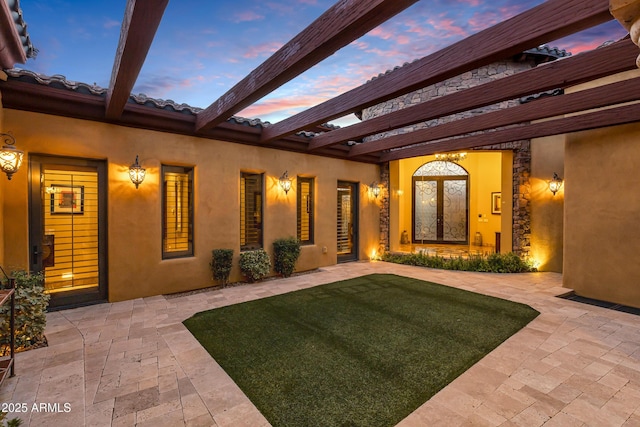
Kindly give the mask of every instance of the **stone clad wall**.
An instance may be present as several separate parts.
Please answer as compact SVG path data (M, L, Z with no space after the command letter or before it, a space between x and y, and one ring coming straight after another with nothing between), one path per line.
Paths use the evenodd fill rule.
M373 118L471 87L514 74L534 67L536 63L533 57L526 56L522 61L501 61L463 74L363 110L362 121ZM531 155L530 142L528 140L490 146L479 147L478 150L510 150L514 151L513 162L513 252L525 258L529 256L531 227L530 222L530 191ZM411 132L415 130L431 127L463 118L517 105L520 103L519 99L514 99L472 110L435 119L368 137L365 142L382 138L387 136ZM380 231L380 251L389 249L389 209L389 167L388 163L381 168L380 182L385 188L381 202Z

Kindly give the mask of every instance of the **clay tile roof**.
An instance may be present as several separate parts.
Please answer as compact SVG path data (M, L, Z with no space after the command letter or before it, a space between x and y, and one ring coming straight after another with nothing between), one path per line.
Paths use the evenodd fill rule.
M0 0L1 1L5 1L9 7L16 29L22 43L23 48L27 58L35 58L38 52L38 50L33 46L29 35L27 31L27 25L24 20L22 11L20 7L19 0Z
M96 84L90 85L85 83L69 80L63 75L56 75L48 76L24 69L12 68L5 71L10 78L29 83L42 85L65 90L96 96L105 97L109 89L100 87ZM202 110L202 108L194 107L184 103L180 104L170 99L166 100L148 97L147 95L141 93L139 94L130 94L129 101L146 107L172 111L187 114L195 115ZM226 121L228 122L253 127L266 127L272 124L266 121L233 116ZM296 135L310 138L315 136L318 132L311 132L301 131ZM322 125L323 130L340 128L338 126L328 124Z

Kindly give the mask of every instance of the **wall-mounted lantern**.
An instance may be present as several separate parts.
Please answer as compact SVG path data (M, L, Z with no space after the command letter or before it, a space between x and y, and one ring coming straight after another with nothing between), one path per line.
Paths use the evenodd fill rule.
M379 184L378 183L374 181L375 182L371 183L369 187L372 195L377 199L381 192L381 188Z
M285 193L286 194L288 194L288 192L291 188L292 182L291 184L291 180L288 176L288 171L285 171L279 179L279 184Z
M557 173L554 172L554 174L553 178L549 183L549 189L553 194L555 197L555 194L559 191L563 184L563 180L559 177Z
M139 159L137 154L136 156L135 163L129 167L129 175L130 179L137 189L140 184L144 181L146 173L146 169L139 164Z
M7 174L8 180L11 180L13 174L17 172L22 163L24 152L15 148L15 138L10 133L0 133L0 137L4 139L5 144L0 151L0 169Z

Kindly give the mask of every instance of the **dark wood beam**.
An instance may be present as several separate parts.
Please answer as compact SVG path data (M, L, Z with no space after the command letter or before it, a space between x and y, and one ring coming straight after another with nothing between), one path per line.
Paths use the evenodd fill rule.
M419 146L400 149L383 154L379 159L383 162L433 154L442 152L467 149L510 142L563 134L637 122L640 115L640 104L635 104L601 110L585 114L519 126L513 128L498 130L481 134L435 142Z
M404 134L395 135L368 143L361 144L352 148L351 157L378 152L385 149L399 148L420 143L435 141L480 131L499 128L521 123L593 109L638 100L640 96L640 77L591 89L568 94L539 99L525 104L483 114L427 128ZM369 145L376 146L373 150ZM365 150L355 150L362 147Z
M341 143L351 140L359 140L364 137L445 116L483 107L492 104L554 89L567 87L607 75L629 70L636 68L634 56L638 49L628 38L611 45L553 62L525 71L464 90L440 97L406 108L367 120L363 122L316 136L309 146L310 150ZM352 150L354 155L381 150L382 139L355 146Z
M533 47L608 21L613 17L608 13L608 0L550 0L538 6L421 59L371 81L361 86L264 129L262 139L266 142L345 115L455 76L516 54Z
M128 0L122 25L119 43L117 50L106 100L106 110L105 114L108 119L116 119L121 115L127 102L144 62L169 0Z
M419 0L340 0L310 25L281 48L220 98L198 114L196 125L196 132L211 128L225 121L234 114L250 105L331 55L338 50L418 1Z

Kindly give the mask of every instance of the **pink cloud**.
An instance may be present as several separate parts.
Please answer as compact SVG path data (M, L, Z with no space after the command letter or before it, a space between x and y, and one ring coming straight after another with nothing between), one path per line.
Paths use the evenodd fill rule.
M265 57L269 56L278 50L283 44L276 42L267 42L259 45L251 46L241 55L245 58Z
M238 116L251 118L258 117L263 117L278 113L288 116L318 104L328 99L315 95L302 95L302 96L279 98L271 98L260 101L248 107L237 114Z
M466 30L455 24L455 21L451 19L445 19L442 15L437 19L430 19L426 21L430 24L435 30L445 34L449 37L454 36L466 37L468 34Z
M264 19L264 15L261 15L253 11L249 10L234 14L233 22L238 23L255 21Z
M476 32L492 26L504 20L504 18L493 11L486 11L482 12L475 12L472 16L468 21L471 29Z

